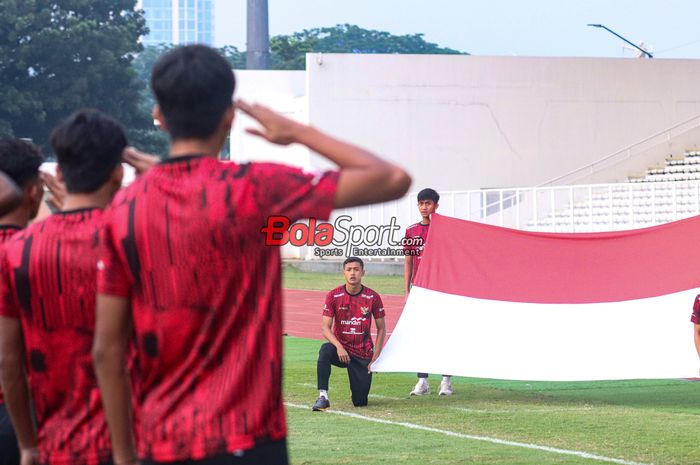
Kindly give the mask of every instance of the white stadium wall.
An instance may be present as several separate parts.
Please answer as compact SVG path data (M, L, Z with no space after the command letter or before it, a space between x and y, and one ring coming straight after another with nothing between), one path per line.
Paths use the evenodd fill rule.
M249 102L264 104L289 117L304 123L308 123L306 76L305 71L276 71L242 70L236 72L236 93L235 98L241 98ZM273 145L257 137L251 136L245 133L245 128L254 127L255 123L248 117L238 112L235 119L230 141L231 159L237 162L258 161L272 161L306 168L310 168L310 158L309 151L303 147L297 146L282 147Z
M644 60L640 59L492 57L427 55L308 54L306 71L237 71L237 96L264 103L286 114L368 148L406 167L414 177L414 187L431 186L441 191L537 185L599 159L615 151L700 114L700 60ZM324 161L300 147L278 148L244 134L243 130L251 121L239 116L232 133L231 150L233 160L272 160L308 168L327 166ZM638 170L628 164L623 168L633 174ZM683 146L694 143L686 137Z
M597 160L617 150L700 113L700 60L656 60L591 58L553 58L404 55L308 54L307 58L309 123L361 144L408 168L414 179L414 187L431 186L439 190L455 190L536 185Z

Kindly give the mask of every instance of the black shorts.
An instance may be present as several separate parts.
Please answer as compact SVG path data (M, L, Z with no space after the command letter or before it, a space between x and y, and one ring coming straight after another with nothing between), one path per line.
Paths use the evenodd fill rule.
M17 441L11 421L5 405L0 403L0 465L19 465L20 457Z
M345 364L341 362L338 356L336 347L332 344L328 343L324 343L320 348L317 368L318 390L328 390L328 382L330 375L330 364L342 368L347 368L352 398L353 405L358 407L367 405L368 401L368 395L371 387L372 375L368 369L371 359L362 359L351 355L349 364Z
M171 462L157 462L150 460L141 460L141 465L229 465L288 465L288 459L286 439L262 442L253 448L246 451L239 455L235 454L224 454L205 458L198 460L190 460Z

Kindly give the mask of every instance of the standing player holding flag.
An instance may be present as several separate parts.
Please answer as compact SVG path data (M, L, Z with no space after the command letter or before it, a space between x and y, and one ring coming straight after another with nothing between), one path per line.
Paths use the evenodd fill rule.
M418 208L421 217L421 221L408 227L405 234L405 239L410 242L404 247L405 253L404 275L405 287L405 300L408 300L409 293L422 259L422 254L427 240L430 223L430 215L436 212L439 205L439 195L434 189L426 188L417 194ZM428 382L428 373L417 373L418 380L414 388L410 393L411 396L419 396L431 394ZM438 395L445 396L453 395L451 375L443 375Z

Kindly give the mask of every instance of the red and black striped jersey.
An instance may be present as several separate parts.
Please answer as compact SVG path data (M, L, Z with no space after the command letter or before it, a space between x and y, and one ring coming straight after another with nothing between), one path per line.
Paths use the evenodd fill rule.
M22 229L20 226L14 225L0 225L0 246L8 241L19 231ZM0 404L4 404L4 399L2 394L2 390L0 388Z
M4 244L10 240L14 235L22 229L22 227L15 225L0 225L0 245Z
M424 224L419 222L410 226L406 229L404 250L407 255L410 254L413 258L412 262L413 266L411 277L411 283L415 280L416 275L422 260L422 254L427 240L430 224Z
M350 294L344 284L332 290L327 294L323 311L323 316L334 318L333 332L335 336L349 354L364 359L371 359L374 353L374 345L371 337L372 317L379 319L386 317L381 297L375 291L363 285L357 294Z
M96 266L99 256L99 232L102 222L102 212L98 209L81 209L57 213L19 232L5 245L0 257L0 315L20 319L27 359L27 370L37 423L40 458L41 463L52 465L94 465L111 459L111 445L92 362L91 351L94 332L97 271Z
M252 448L260 440L286 437L286 425L281 391L282 331L281 272L279 247L266 246L261 231L270 215L286 216L292 221L309 217L327 219L332 211L338 172L308 173L296 168L264 163L237 164L222 162L209 157L192 156L173 158L158 164L117 195L105 217L104 247L98 280L99 293L130 298L137 345L141 381L139 407L139 456L156 461L175 461L195 459Z

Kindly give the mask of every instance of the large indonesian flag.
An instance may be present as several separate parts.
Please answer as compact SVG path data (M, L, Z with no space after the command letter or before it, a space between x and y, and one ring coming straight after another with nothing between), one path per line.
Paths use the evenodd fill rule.
M563 234L526 232L460 220L435 214L432 218L427 246L408 301L387 345L373 367L373 371L416 372L518 380L594 380L650 378L687 378L697 376L700 365L693 341L693 326L690 320L694 299L700 288L700 217L644 229L618 232Z

